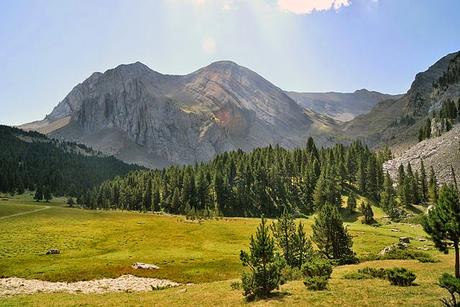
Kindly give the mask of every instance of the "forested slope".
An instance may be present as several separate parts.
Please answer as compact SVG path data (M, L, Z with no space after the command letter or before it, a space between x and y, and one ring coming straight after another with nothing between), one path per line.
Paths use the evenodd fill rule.
M33 190L39 187L45 187L56 195L78 195L83 191L115 176L125 174L140 167L126 164L112 157L103 156L89 148L83 145L52 140L37 132L26 132L19 129L6 126L0 126L0 192L23 193L25 189Z
M337 145L332 148L318 150L311 138L306 146L301 149L287 150L281 147L268 147L256 149L249 153L236 151L221 154L208 163L197 164L193 166L172 166L160 171L139 171L108 181L86 193L78 202L88 208L118 209L148 211L162 211L179 214L186 214L238 216L277 216L286 209L297 214L309 214L327 202L340 206L342 195L354 191L377 201L383 185L384 177L381 164L392 155L388 152L374 153L358 141L349 146Z

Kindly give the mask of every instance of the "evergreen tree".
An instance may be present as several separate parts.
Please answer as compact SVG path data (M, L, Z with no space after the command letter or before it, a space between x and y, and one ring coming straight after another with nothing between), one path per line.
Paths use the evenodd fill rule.
M266 220L262 218L261 223L257 229L255 238L251 235L250 244L250 252L240 251L240 259L243 265L244 266L249 268L250 272L244 272L242 276L242 285L245 296L250 296L265 297L269 295L271 291L279 287L281 280L281 275L282 263L275 252L275 244L273 239L269 233L269 228L266 224Z
M350 214L352 214L356 208L357 207L356 196L355 197L354 193L351 193L348 198L347 204L347 208Z
M460 278L459 244L460 238L460 205L458 191L451 185L447 185L442 187L437 204L434 208L429 211L428 215L424 217L422 225L425 231L428 233L438 249L444 253L448 253L448 241L452 242L455 250L455 274L456 278Z
M421 199L420 199L422 203L426 203L428 200L428 185L426 172L423 160L421 160L420 175L420 193Z
M355 262L355 256L351 248L352 246L352 239L347 230L343 225L339 212L336 206L327 203L322 206L319 212L312 227L313 233L312 239L316 244L319 250L326 258L335 260L341 263Z
M272 224L271 227L277 245L281 251L284 258L286 262L289 266L293 266L294 258L294 243L293 241L296 234L296 227L294 219L292 215L285 210L282 215L278 218L277 222Z
M300 269L304 263L312 259L313 255L313 249L311 241L307 238L302 222L300 222L297 228L297 232L294 234L293 241L293 260L292 265Z
M37 186L36 191L34 196L34 200L37 202L41 202L39 201L43 200L43 195L42 188L41 186Z
M434 171L433 167L430 167L430 171L428 187L428 197L429 201L431 204L435 204L437 203L438 195L438 186L436 177Z
M52 199L52 195L48 186L47 185L44 189L43 194L43 198L47 203Z
M396 194L395 190L393 186L393 182L388 172L387 172L385 176L384 181L383 190L381 194L381 206L385 213L387 213L391 219L393 219L397 218L396 202L395 200Z
M371 205L368 203L363 203L361 206L361 211L364 217L362 222L365 224L372 224L375 222L374 218L374 214Z

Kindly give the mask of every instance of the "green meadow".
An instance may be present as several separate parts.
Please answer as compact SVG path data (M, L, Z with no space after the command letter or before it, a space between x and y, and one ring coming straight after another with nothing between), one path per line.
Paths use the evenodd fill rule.
M240 290L232 290L230 284L239 278L242 268L239 258L239 250L248 248L249 236L254 233L260 220L245 218L226 218L202 221L188 221L182 216L173 216L117 211L92 211L66 207L63 199L53 199L49 204L32 202L30 195L0 197L0 276L30 278L52 281L70 281L87 280L131 274L139 276L163 278L192 285L148 292L128 293L83 294L43 293L25 296L13 296L0 298L0 305L9 306L35 305L62 306L107 304L112 305L193 305L197 306L216 305L316 305L321 306L330 305L351 306L440 305L439 299L448 293L436 286L437 278L444 272L453 272L453 254L444 255L435 250L430 240L422 241L426 234L419 225L402 223L387 224L380 209L374 208L376 218L383 225L376 227L362 224L358 214L344 217L354 243L353 248L362 262L356 265L335 267L328 291L308 291L300 280L284 284L273 298L249 303L245 302ZM344 280L343 275L366 266L387 268L401 265L412 270L417 274L416 286L402 288L394 286L383 280ZM390 260L364 261L373 258L386 246L398 241L401 236L412 237L411 248L429 247L428 253L439 261L434 263L424 263L414 260ZM160 266L160 270L148 271L138 271L131 268L132 262L147 262ZM309 232L315 217L302 220ZM45 255L46 251L55 247L62 252L58 255Z

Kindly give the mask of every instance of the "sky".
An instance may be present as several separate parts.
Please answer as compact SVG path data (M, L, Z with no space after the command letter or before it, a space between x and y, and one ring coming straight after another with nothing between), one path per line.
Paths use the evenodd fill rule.
M187 74L216 60L232 60L255 71L282 89L315 92L334 91L351 92L363 88L394 94L407 92L416 73L423 71L446 54L460 50L460 0L96 0L1 0L0 5L0 124L16 125L44 118L75 86L96 71L103 72L120 64L140 61L157 71L169 74Z

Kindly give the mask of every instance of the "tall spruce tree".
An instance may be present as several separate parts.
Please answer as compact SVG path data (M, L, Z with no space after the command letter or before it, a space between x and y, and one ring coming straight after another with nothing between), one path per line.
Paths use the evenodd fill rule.
M394 219L398 217L397 215L396 204L396 192L393 186L393 182L388 172L385 175L384 179L383 190L381 194L381 206L385 213L389 215L390 219Z
M307 237L302 222L299 222L296 233L293 238L293 260L292 265L300 269L304 263L312 259L313 255L313 249L311 241Z
M420 170L420 195L421 201L422 203L426 203L428 200L428 184L426 172L423 159L419 162L421 163Z
M460 261L459 257L460 227L460 205L458 191L453 185L444 185L441 189L438 201L436 206L428 212L428 215L424 217L422 224L425 231L429 234L435 245L439 250L447 254L449 252L448 243L452 241L455 252L455 276L460 279Z
M326 258L338 261L340 263L349 263L355 261L355 256L352 250L352 239L347 230L344 226L337 207L329 203L325 203L322 207L315 219L314 225L312 226L313 234L312 238L319 250Z
M435 173L433 168L431 165L430 170L429 180L428 187L428 197L429 201L431 204L435 204L437 203L438 195L438 185Z
M271 225L272 232L275 239L277 245L281 251L284 258L286 262L289 266L294 266L294 243L293 241L296 234L296 227L295 222L293 216L284 210L283 214L279 217L277 221Z

